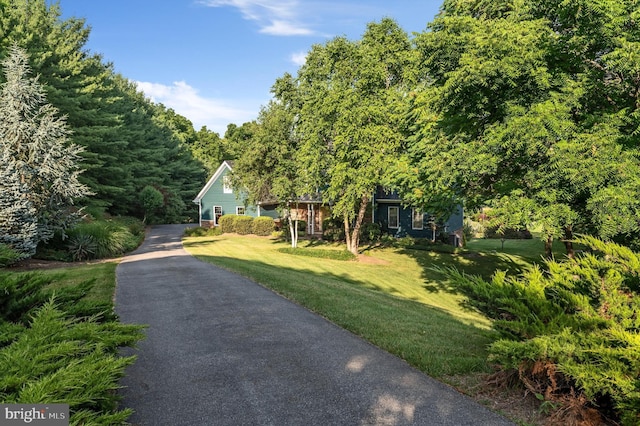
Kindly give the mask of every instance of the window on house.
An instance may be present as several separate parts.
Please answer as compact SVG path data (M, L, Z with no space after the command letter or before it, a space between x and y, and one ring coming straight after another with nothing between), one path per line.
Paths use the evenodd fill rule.
M412 229L417 230L422 230L424 225L424 214L419 210L413 207L412 212Z
M223 193L230 194L232 193L231 180L230 176L226 175L224 176L223 177Z
M399 228L399 207L395 206L391 206L389 207L388 208L388 227L391 228Z
M236 209L236 215L245 215L245 207L241 206L237 206Z
M216 227L219 223L219 219L223 214L222 207L220 206L214 206L214 224Z

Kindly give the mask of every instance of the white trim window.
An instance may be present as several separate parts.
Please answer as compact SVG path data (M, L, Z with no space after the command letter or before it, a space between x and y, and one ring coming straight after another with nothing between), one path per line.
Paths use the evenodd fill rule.
M223 215L223 211L221 206L215 206L213 207L214 213L214 225L217 226L219 225L219 218Z
M229 175L225 175L224 177L223 175L223 193L228 194L229 194L233 193L231 183L231 178Z
M395 206L389 206L388 209L388 228L394 229L398 229L399 227L399 207Z
M236 215L245 215L245 207L243 206L236 206Z
M419 209L413 208L412 209L412 229L415 230L423 230L424 226L424 213L422 213Z

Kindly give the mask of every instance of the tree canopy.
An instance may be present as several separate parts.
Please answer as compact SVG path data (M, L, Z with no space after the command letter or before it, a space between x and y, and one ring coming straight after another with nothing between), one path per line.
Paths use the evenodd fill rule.
M300 139L299 160L308 178L332 206L332 214L343 221L349 250L356 254L358 250L360 228L373 193L385 178L402 144L403 99L410 87L412 52L407 34L392 20L387 18L378 23L369 24L361 40L353 42L339 36L323 45L315 45L309 53L305 64L300 68L297 78L297 112L296 133Z
M638 12L634 1L615 2L595 0L557 1L499 2L446 0L440 14L430 25L428 31L417 36L416 47L419 52L423 84L413 101L409 117L411 130L404 174L419 174L418 184L406 190L425 194L453 191L452 195L465 199L469 206L492 204L503 217L517 211L511 221L523 226L538 225L549 248L553 238L571 238L576 231L622 240L637 236L640 229L640 159L637 134L640 78L637 71L640 48L640 30L634 17Z

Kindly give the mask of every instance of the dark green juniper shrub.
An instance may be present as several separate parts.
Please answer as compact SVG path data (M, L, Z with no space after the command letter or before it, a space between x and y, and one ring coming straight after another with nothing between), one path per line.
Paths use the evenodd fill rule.
M117 349L124 346L133 346L142 336L142 326L117 323L112 305L107 302L86 301L84 297L92 287L94 281L86 281L76 285L52 289L51 285L55 280L55 276L36 273L0 273L0 344L0 393L4 403L66 403L70 405L71 416L70 424L123 424L130 415L132 410L117 410L118 397L116 391L126 366L133 362L134 357L120 357Z
M85 301L81 300L93 286L93 282L89 280L73 286L67 286L54 290L47 287L54 281L54 276L35 273L23 273L19 274L5 273L0 275L0 315L0 319L25 325L34 311L41 307L55 296L57 304L60 308L70 312L69 316L92 316L105 311L106 316L113 315L111 307L102 303Z
M5 403L69 403L71 414L71 424L79 424L79 418L91 424L110 424L111 418L120 424L131 414L131 410L117 411L118 398L116 391L119 387L118 380L124 375L124 369L134 361L134 357L122 357L117 354L118 347L134 345L141 337L141 327L110 322L98 322L95 318L79 319L68 318L68 314L56 308L53 300L46 303L35 312L29 324L10 344L0 348L0 392Z
M447 271L451 281L467 295L471 304L494 320L495 327L504 337L490 346L490 360L499 366L503 372L513 372L529 390L548 401L558 404L559 409L554 415L561 420L589 419L603 425L607 417L625 425L639 425L640 420L640 255L626 247L589 237L580 237L577 242L590 248L593 253L582 253L574 259L546 262L547 272L535 267L520 277L511 277L502 272L496 273L490 282L452 270Z
M0 243L0 267L4 267L12 264L16 262L20 259L21 255L17 251L12 249L12 248L5 244Z

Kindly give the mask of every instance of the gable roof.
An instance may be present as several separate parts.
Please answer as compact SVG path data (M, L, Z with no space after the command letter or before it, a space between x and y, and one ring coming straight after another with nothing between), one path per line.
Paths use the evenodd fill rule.
M232 172L233 161L225 160L221 164L213 175L199 193L193 201L195 203L199 203L211 187L220 177L224 172L227 169Z

